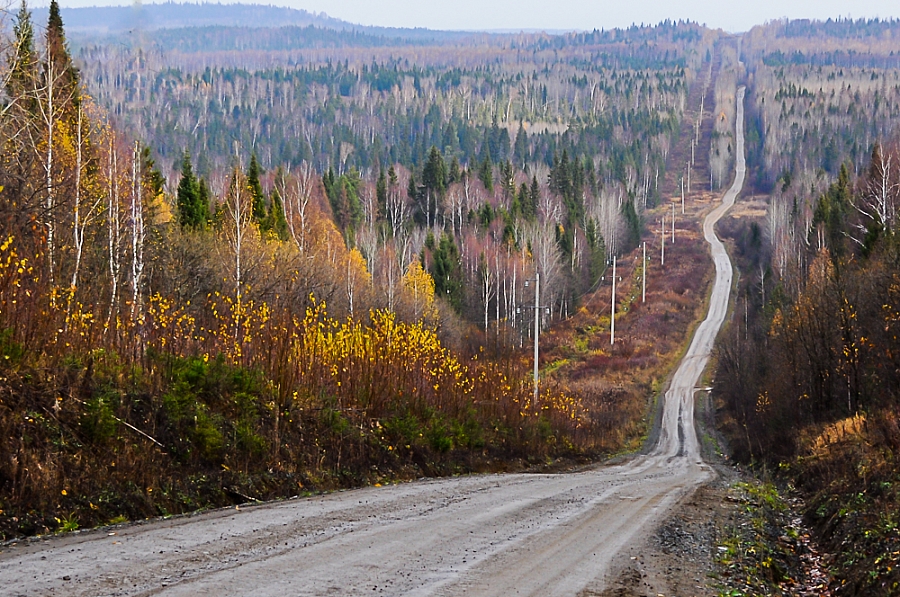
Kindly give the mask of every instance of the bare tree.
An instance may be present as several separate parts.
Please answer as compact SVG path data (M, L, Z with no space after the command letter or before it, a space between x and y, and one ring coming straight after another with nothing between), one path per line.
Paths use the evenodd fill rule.
M110 278L110 305L107 318L106 330L112 325L114 315L117 311L118 303L118 287L121 265L121 222L120 195L118 164L118 150L115 132L111 132L109 139L107 185L107 205L108 263Z
M133 322L138 323L142 316L142 307L141 286L144 269L144 250L145 236L143 194L143 186L141 182L141 173L139 144L135 141L132 157L131 202L131 209L130 218L132 247L131 258L131 280L132 296L131 315Z
M896 164L896 154L876 143L873 150L868 179L863 194L853 207L865 218L857 227L864 236L870 227L874 227L882 233L889 233L892 229L896 216L896 200L900 192L900 164Z
M84 250L85 234L86 229L100 214L99 208L102 202L102 196L98 193L92 197L89 193L86 198L82 188L84 141L83 134L84 128L83 107L80 103L77 108L76 133L76 148L75 193L73 211L73 243L75 254L71 277L66 313L66 330L68 327L72 306L78 286Z
M298 171L293 177L293 184L289 186L284 171L276 184L280 187L279 192L284 199L285 216L290 234L302 255L307 250L307 235L309 224L309 215L308 211L312 195L315 177L315 173L311 165L304 160L300 165Z

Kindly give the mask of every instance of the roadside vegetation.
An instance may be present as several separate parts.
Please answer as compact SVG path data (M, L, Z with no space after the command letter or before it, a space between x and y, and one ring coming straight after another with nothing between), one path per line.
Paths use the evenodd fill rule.
M900 249L896 208L900 200L900 147L898 143L897 70L881 36L897 36L897 22L842 21L828 24L806 24L815 34L778 22L751 32L746 50L753 79L751 99L758 111L747 127L758 132L754 165L758 190L770 193L765 218L724 223L723 232L731 238L742 274L732 322L719 343L715 385L721 423L735 458L777 472L781 482L795 486L803 498L804 513L823 549L829 553L835 595L894 595L900 590L897 473L900 432L897 418L900 381L897 306L900 302ZM832 52L847 40L848 48L866 45L866 52Z

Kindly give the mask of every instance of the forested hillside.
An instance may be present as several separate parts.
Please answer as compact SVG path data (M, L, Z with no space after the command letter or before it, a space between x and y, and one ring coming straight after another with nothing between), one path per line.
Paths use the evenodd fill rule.
M572 314L598 283L609 259L635 248L644 231L643 219L659 200L669 151L679 139L689 94L703 95L698 74L708 83L718 34L689 23L563 36L479 36L428 43L323 29L184 29L137 36L134 45L81 44L74 59L55 1L45 26L32 20L26 4L8 18L3 46L0 185L0 534L10 537L425 474L502 469L559 457L581 459L631 445L645 430L645 406L694 316L688 295L702 289L704 262L692 257L681 269L691 280L667 279L650 296L678 298L645 315L661 320L677 309L663 353L644 340L614 353L593 342L580 352L604 362L639 363L641 383L591 381L603 367L582 369L580 386L546 378L535 400L525 346L535 329ZM703 150L676 169L706 168ZM581 318L609 328L611 321L582 309ZM533 280L541 276L540 309L533 310ZM623 313L634 302L633 272Z
M478 36L429 44L322 29L171 29L148 34L141 43L86 45L79 52L84 77L98 100L127 128L152 146L167 180L175 180L186 150L215 196L224 194L226 173L236 158L247 164L255 153L267 210L273 189L287 205L298 202L290 174L308 170L322 179L328 206L349 247L360 249L379 295L388 294L413 257L423 252L441 297L449 291L456 311L485 326L518 325L516 309L529 252L542 262L552 317L572 312L580 294L593 287L609 255L633 246L640 232L640 213L659 201L659 181L666 175L667 154L683 118L688 88L711 57L715 34L692 24L664 24L658 27L553 37L544 35ZM460 268L436 274L443 250L460 254Z
M733 454L740 460L777 468L806 495L808 517L815 523L827 548L834 553L833 566L839 595L896 595L898 590L898 472L900 377L897 306L900 302L900 252L897 211L900 200L900 75L893 55L900 22L842 21L823 23L775 23L752 30L742 43L750 80L750 144L758 189L770 191L765 219L727 224L743 274L731 327L720 342L715 385Z

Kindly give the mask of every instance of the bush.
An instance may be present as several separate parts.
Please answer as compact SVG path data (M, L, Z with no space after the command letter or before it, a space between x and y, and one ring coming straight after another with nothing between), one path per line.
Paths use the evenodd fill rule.
M430 427L426 433L426 438L430 446L435 452L444 453L450 451L453 447L453 440L447 427L441 419L434 419Z
M267 447L267 442L262 436L258 434L252 425L246 421L241 421L235 427L235 438L237 447L253 457L260 457L265 454Z
M409 412L404 415L392 417L384 421L382 425L387 435L405 445L412 445L416 443L419 437L423 435L421 424L417 418Z
M209 413L208 409L203 405L198 405L195 416L195 424L192 436L193 443L202 457L207 460L215 460L219 458L225 445L225 440L221 430L221 417L215 414Z
M94 443L101 443L111 438L115 435L118 426L118 422L115 417L112 402L118 403L118 396L111 394L102 394L89 398L84 405L84 412L80 419L80 429L87 440Z

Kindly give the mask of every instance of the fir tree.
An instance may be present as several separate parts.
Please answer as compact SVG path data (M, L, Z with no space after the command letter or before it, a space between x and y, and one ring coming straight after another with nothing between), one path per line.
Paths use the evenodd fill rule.
M520 124L514 146L514 157L517 167L524 168L528 158L528 143L527 134L521 121Z
M275 237L282 241L287 241L289 232L284 210L283 203L277 189L273 189L266 217L261 224L260 228L264 231L273 233Z
M30 12L27 7L26 1L22 0L16 23L13 29L15 40L8 57L9 71L7 86L7 95L11 98L21 98L25 100L32 93L36 86L36 80L38 59L34 47L34 34ZM27 99L29 111L33 111L34 105L34 98Z
M462 178L461 167L458 159L455 155L452 160L449 168L447 177L448 181L448 184L459 182Z
M384 169L381 169L376 184L376 197L379 213L380 214L386 214L388 193L387 180Z
M489 193L493 193L493 165L489 153L487 154L479 167L478 176Z
M536 175L533 175L532 181L529 193L528 210L532 220L538 216L538 209L540 202L540 187Z
M463 277L459 252L452 236L443 233L438 245L432 252L432 262L431 273L435 283L435 292L437 296L445 297L457 312L461 312L463 301ZM434 242L432 238L432 247Z
M252 202L252 213L253 219L257 222L262 222L265 218L267 214L265 196L260 183L260 167L255 152L252 154L247 174L248 184L250 190Z
M437 147L432 146L429 153L428 159L423 170L423 183L427 190L431 192L434 196L438 196L442 195L446 187L446 172L443 158Z
M176 202L178 213L178 220L181 227L190 230L200 230L205 228L209 217L208 206L208 191L203 183L197 179L193 171L189 153L185 152L182 163L181 176L176 194Z
M48 59L45 65L45 84L52 84L61 90L57 96L64 99L64 105L76 108L80 102L79 81L79 74L72 62L68 49L61 17L57 0L51 0L46 37Z

